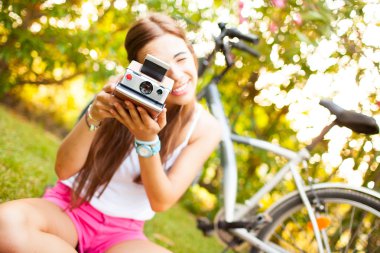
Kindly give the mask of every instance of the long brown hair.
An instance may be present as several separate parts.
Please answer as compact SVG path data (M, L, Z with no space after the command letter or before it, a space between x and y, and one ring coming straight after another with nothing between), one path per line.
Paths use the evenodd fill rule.
M133 147L133 143L134 137L124 125L112 118L104 120L101 127L98 129L90 148L86 161L77 176L74 185L73 199L72 204L76 206L91 199L99 189L101 195L109 183L112 177L123 161L126 156L129 155ZM183 30L174 19L162 14L152 14L137 21L130 29L127 34L124 45L127 52L129 61L136 60L138 52L149 42L168 33L177 36L185 41L194 57L195 65L197 63L193 49L191 45L187 40ZM176 144L173 133L178 133L185 125L190 118L194 108L193 104L181 106L174 106L169 109L167 113L167 125L160 131L159 135L162 145L160 156L164 164L174 149Z

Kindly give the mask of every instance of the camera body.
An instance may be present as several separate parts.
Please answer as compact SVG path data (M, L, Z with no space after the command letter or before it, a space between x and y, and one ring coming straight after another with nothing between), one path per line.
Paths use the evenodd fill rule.
M145 108L154 119L161 113L165 106L165 101L173 87L174 81L166 76L165 75L170 66L164 62L148 54L145 59L143 64L133 60L128 67L121 81L116 86L113 94L120 99L125 100L129 100L135 104Z

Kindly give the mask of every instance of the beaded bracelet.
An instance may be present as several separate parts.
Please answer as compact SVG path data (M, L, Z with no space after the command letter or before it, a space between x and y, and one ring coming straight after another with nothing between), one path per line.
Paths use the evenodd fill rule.
M92 104L90 104L87 111L88 115L89 118L95 122L102 122L100 120L96 120L91 114Z
M91 108L92 108L92 104L89 105L91 106L89 106L85 116L85 120L88 127L90 131L95 131L100 127L102 122L98 120L94 119L90 112ZM89 122L89 119L93 121L98 124L93 124Z

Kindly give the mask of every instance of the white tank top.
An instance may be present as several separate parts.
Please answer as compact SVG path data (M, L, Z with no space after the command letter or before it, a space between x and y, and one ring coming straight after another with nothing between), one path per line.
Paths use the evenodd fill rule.
M133 148L129 156L124 160L111 179L111 180L101 196L99 197L99 191L95 193L90 202L90 203L94 208L103 213L110 216L134 219L139 220L147 220L152 218L155 213L151 208L144 186L133 182L136 177L140 175L140 169L138 156L134 148ZM197 103L196 111L185 139L173 152L169 157L164 165L164 169L167 170L173 165L176 159L184 148L188 145L189 140L194 130L200 115L200 105ZM68 186L72 187L76 177L76 174L68 179L61 182Z

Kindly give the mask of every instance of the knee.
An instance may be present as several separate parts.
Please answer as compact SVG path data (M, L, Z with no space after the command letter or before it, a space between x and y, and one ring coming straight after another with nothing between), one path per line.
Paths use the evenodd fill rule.
M11 230L18 230L27 224L27 211L24 207L23 209L23 204L17 203L8 202L1 205L0 206L0 231L6 231L11 232Z
M28 225L27 210L20 205L20 204L10 202L0 205L0 252L16 252L20 251L25 246L28 239Z

